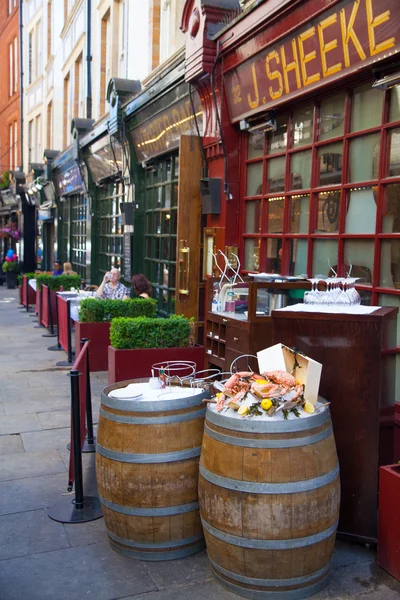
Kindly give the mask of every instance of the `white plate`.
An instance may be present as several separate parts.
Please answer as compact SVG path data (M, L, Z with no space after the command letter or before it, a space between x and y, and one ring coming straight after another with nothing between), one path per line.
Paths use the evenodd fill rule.
M113 398L118 399L124 399L129 400L136 399L142 396L143 392L138 390L137 385L133 384L129 384L128 386L111 391L108 395Z

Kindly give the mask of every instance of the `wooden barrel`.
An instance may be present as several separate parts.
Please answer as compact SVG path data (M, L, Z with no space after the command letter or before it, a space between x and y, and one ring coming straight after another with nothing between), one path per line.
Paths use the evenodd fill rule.
M198 471L206 408L202 400L207 394L200 389L193 390L177 387L172 399L147 399L120 400L107 396L111 391L138 380L115 383L105 388L102 395L97 437L96 462L98 489L108 535L112 548L121 554L132 558L155 561L179 558L194 554L205 547L199 514L198 495Z
M331 558L333 553L339 512L340 494L339 468L329 408L308 417L281 421L252 418L235 418L216 413L215 407L208 406L200 465L199 488L200 513L209 557L214 574L230 590L247 598L274 598L291 599L303 598L316 593L327 583Z

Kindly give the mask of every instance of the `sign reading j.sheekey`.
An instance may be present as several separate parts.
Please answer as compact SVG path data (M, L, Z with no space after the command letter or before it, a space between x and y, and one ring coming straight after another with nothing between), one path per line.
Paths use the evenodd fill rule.
M270 46L225 75L232 122L246 117L275 107L285 101L356 71L381 59L400 52L400 0L344 0L278 43Z

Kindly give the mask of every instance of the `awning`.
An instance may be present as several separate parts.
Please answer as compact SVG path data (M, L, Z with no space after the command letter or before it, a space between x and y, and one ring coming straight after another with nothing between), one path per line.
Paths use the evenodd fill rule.
M2 190L0 193L0 214L4 215L5 214L9 214L18 210L18 201L17 196L13 194L11 190Z

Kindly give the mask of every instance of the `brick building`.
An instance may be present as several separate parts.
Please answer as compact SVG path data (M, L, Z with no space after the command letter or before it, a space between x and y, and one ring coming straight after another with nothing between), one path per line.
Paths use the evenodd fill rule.
M17 170L20 166L20 99L19 54L19 4L17 0L0 0L0 71L2 75L0 79L0 174L8 170Z

